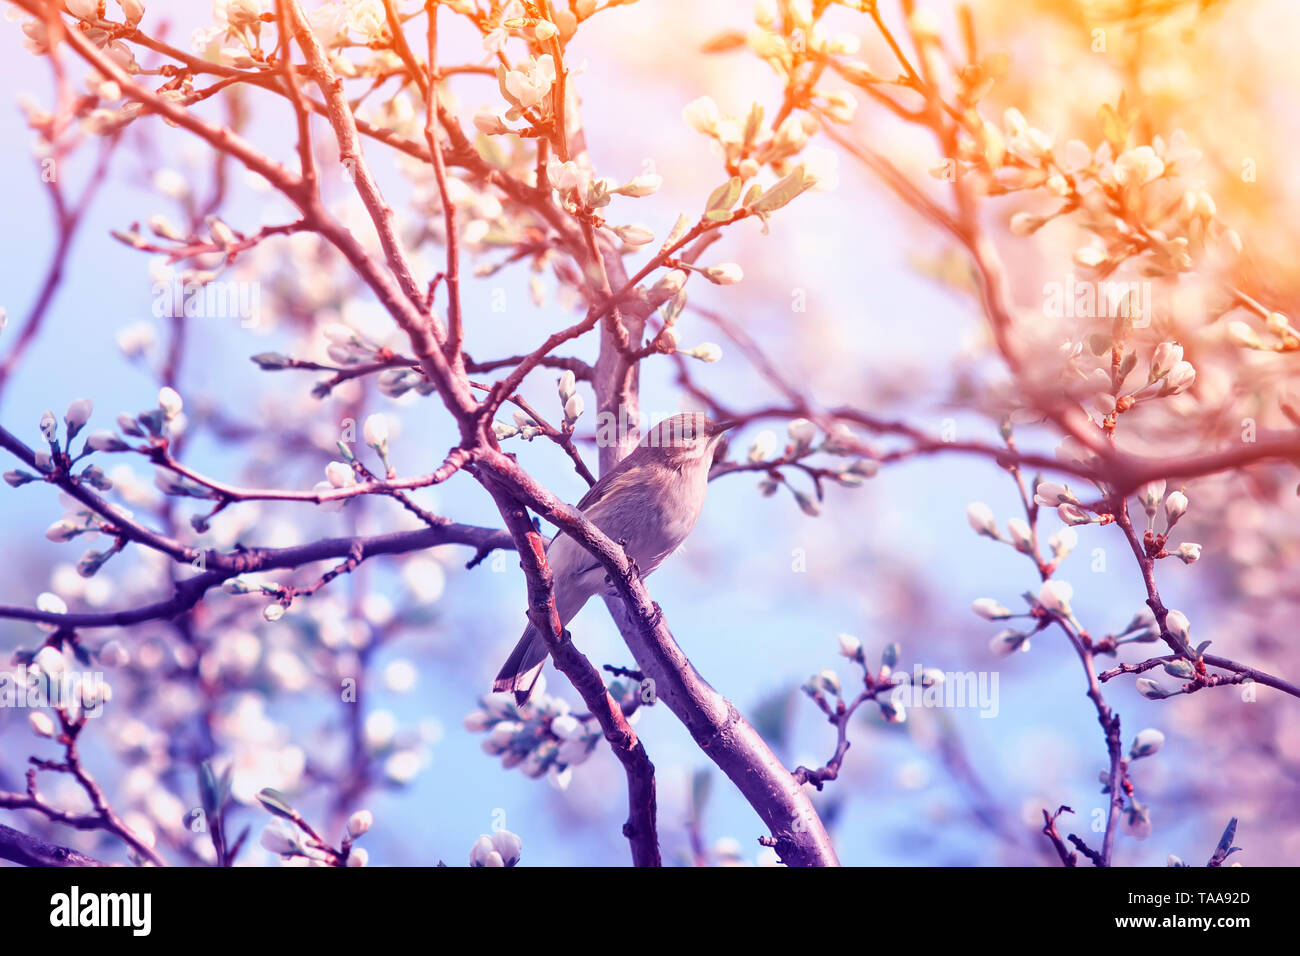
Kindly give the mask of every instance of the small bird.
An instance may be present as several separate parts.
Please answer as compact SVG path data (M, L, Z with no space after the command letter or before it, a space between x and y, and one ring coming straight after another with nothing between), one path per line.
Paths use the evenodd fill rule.
M686 413L665 419L649 431L635 450L597 482L578 503L577 509L608 537L622 545L643 576L655 570L690 534L702 510L712 463L719 440L737 423L716 423L699 413ZM552 572L555 601L561 625L566 626L590 598L607 590L605 568L574 539L561 532L548 544L547 559ZM528 701L549 653L541 635L531 622L494 681L493 691L513 691L518 704Z

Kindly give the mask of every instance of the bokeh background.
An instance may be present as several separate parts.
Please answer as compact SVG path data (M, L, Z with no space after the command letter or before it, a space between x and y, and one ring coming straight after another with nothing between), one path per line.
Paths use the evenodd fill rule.
M904 725L886 725L874 710L854 726L845 772L818 797L845 863L976 865L1050 862L1039 811L1068 803L1079 815L1065 826L1088 837L1106 753L1074 654L1054 632L1008 660L988 649L995 627L969 613L970 601L988 595L1013 605L1037 580L1020 555L971 533L964 510L982 500L1004 521L1019 511L1014 484L988 461L948 454L891 465L860 489L832 488L819 518L803 514L788 495L760 496L753 475L719 478L686 551L654 574L651 589L696 668L768 734L789 765L823 763L834 747L833 731L797 686L827 666L854 680L835 635L859 636L871 660L898 641L903 665L998 673L998 710L913 711ZM309 819L329 820L334 788L316 772L345 764L350 705L338 702L327 659L385 634L367 656L363 722L376 754L375 786L341 811L369 807L377 821L364 840L376 865L465 864L471 843L500 819L523 839L523 864L624 864L625 793L620 766L602 746L564 788L502 768L461 725L523 626L524 583L512 556L465 571L468 550L448 548L411 560L373 560L271 625L240 610L258 598L212 593L194 628L236 687L214 700L164 678L194 655L165 624L87 636L92 644L114 636L133 651L132 672L80 748L118 808L157 831L164 856L199 796L188 747L205 712L216 732L216 763L235 761L237 797L271 785L291 795ZM744 266L741 286L692 288L692 302L716 310L755 337L786 375L826 404L852 404L966 438L997 441L996 423L962 408L959 383L991 373L980 313L953 274L951 251L861 168L841 154L835 187L806 194L774 218L767 236L752 222L729 230L708 256ZM1095 138L1091 115L1136 79L1160 123L1188 130L1224 214L1261 249L1261 271L1294 247L1294 176L1297 8L1287 1L1243 0L1114 22L1104 3L975 3L985 43L1013 56L995 96L1060 138ZM379 309L336 268L320 268L309 240L269 243L246 268L264 280L258 327L218 318L185 321L178 388L186 401L188 464L223 481L307 489L319 479L342 418L386 412L399 474L428 472L454 440L436 398L389 399L362 385L311 398L311 373L258 371L248 356L265 350L320 357L321 339L305 335L304 316L339 315L388 339ZM184 201L159 193L173 179L209 191L212 155L184 133L153 121L130 127L78 236L65 278L40 336L0 395L0 424L34 445L40 413L88 396L96 405L90 428L109 428L116 413L152 408L176 327L150 312L160 265L108 235L157 213L182 218ZM733 115L780 96L772 73L753 56L697 53L711 36L752 26L751 3L647 0L590 20L570 47L594 168L623 181L653 164L665 186L634 210L660 237L724 178L717 155L681 118L682 106L706 93ZM1123 717L1125 741L1148 725L1167 733L1166 749L1134 771L1154 826L1144 842L1121 835L1115 860L1129 866L1208 857L1228 816L1239 816L1243 863L1295 862L1300 852L1293 786L1300 758L1295 702L1268 696L1244 706L1230 689L1152 703L1118 680L1106 692ZM3 355L30 307L55 238L19 96L49 104L48 68L24 49L16 23L1 28L0 302L9 312ZM54 590L75 610L128 607L167 593L159 562L132 547L88 582L71 571L82 548L42 536L63 511L49 487L0 490L0 603L25 605ZM642 710L636 725L658 770L661 837L667 859L688 861L691 819L715 859L766 862L760 822L664 707ZM1220 654L1251 661L1270 594L1242 594L1238 566L1210 550L1197 566L1159 566L1165 603L1184 609ZM544 274L545 302L534 304L526 268L464 281L469 350L477 359L525 351L575 315ZM268 546L416 526L396 503L377 499L326 515L306 505L243 505L202 540ZM1076 613L1095 633L1121 629L1145 597L1130 554L1115 528L1086 528L1060 575L1074 584ZM1049 230L1029 243L1001 231L1015 204L991 202L985 211L1029 310L1043 280L1069 272L1070 235ZM679 323L684 345L721 341L724 360L695 368L696 379L732 404L763 404L771 390L714 326L690 310ZM922 180L935 159L929 140L890 126L864 101L852 128ZM285 202L231 166L223 218L245 232L293 215ZM25 711L0 708L0 787L18 790L28 755L55 756L55 746L30 734ZM465 475L413 497L427 508L466 523L497 524L491 500ZM278 157L293 155L286 104L254 90L243 95L248 138ZM603 607L593 602L570 627L578 644L597 665L632 663ZM149 522L163 521L149 469L123 455L110 471L120 500ZM527 467L570 502L585 490L556 446L540 441L514 447ZM643 366L643 407L664 416L683 406L672 363L653 358ZM1238 534L1257 537L1246 564L1268 565L1278 530L1295 519L1295 498L1280 497L1275 525L1239 515ZM372 144L366 150L406 229L419 226L400 163ZM177 46L210 21L202 4L154 2L145 26L165 21ZM466 75L451 86L462 120L498 97L492 78ZM1192 495L1184 538L1206 541L1228 516ZM230 825L254 827L241 863L275 862L255 841L267 814L241 803ZM860 36L867 63L889 63L865 19L836 11L836 23ZM443 62L481 61L478 36L448 29ZM538 372L523 391L539 409L557 413L552 372ZM0 620L0 653L37 643L34 626ZM65 843L121 859L121 848L57 828L41 830ZM64 163L66 182L81 182L96 157L92 141ZM1272 663L1296 662L1291 633L1275 633ZM341 181L330 197L352 222L363 216ZM1019 444L1051 453L1055 438L1028 428ZM426 244L416 258L425 276L437 269L440 249ZM1260 181L1244 185L1236 171L1245 156L1258 160ZM34 815L0 812L3 822L38 831ZM1089 49L1097 25L1112 32L1108 54ZM194 503L180 503L165 516L183 529ZM45 776L51 797L77 803L72 790ZM741 456L759 427L737 436L731 454ZM1274 286L1285 296L1292 280L1281 266ZM930 4L945 29L953 10ZM197 110L223 119L215 100ZM572 352L593 361L593 341Z

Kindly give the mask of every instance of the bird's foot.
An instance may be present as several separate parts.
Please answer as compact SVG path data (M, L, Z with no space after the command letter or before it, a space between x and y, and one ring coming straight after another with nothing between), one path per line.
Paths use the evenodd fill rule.
M622 549L628 562L628 574L640 579L642 575L635 559L629 549L628 543L626 539L619 539L618 543Z
M664 618L664 613L658 602L652 602L652 612L649 618L649 623L652 628L657 628Z

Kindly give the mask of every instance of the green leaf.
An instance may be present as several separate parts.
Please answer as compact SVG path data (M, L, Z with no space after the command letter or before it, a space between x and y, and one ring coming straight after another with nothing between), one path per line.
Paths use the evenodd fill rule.
M680 291L661 308L661 315L665 325L670 324L676 320L683 310L687 300L685 290Z
M803 169L799 167L772 186L752 207L753 211L759 213L769 213L784 206L815 184L815 180L805 176Z
M258 800L266 810L275 815L294 822L299 817L297 813L287 801L283 794L272 788L264 788L256 795Z
M680 215L677 220L673 228L665 241L664 248L670 248L682 239L688 231L690 226L690 221L686 215Z
M220 802L220 793L219 786L210 762L205 760L199 766L199 785L201 801L207 820L215 819Z
M705 213L706 217L713 219L727 218L731 209L740 197L743 185L741 179L733 176L729 181L713 191L708 200Z

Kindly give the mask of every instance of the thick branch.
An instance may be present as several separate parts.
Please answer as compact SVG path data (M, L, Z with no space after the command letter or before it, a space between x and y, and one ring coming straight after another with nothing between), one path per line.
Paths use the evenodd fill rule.
M102 867L108 864L69 848L49 843L6 826L0 824L0 857L23 866L52 867Z

